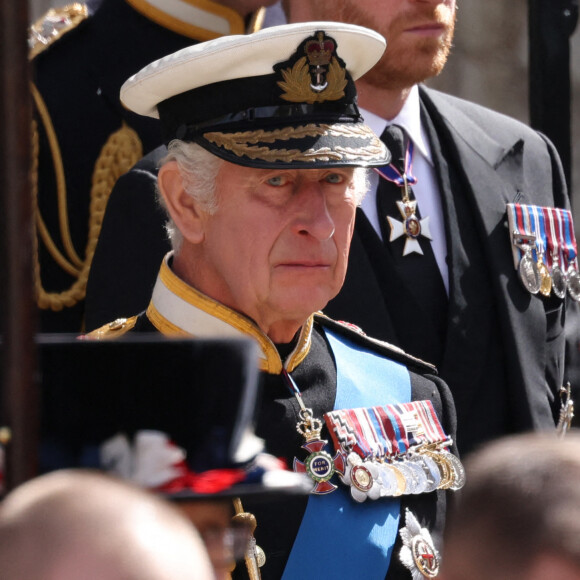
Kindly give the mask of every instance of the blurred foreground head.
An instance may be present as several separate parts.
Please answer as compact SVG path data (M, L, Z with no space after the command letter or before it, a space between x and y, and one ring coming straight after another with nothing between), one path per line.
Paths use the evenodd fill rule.
M81 471L65 470L36 478L13 490L0 505L0 575L3 580L145 580L212 580L213 574L204 546L193 526L177 511L161 499L130 485L102 475Z
M443 576L445 580L480 580L492 578L496 580L580 580L580 434L571 431L564 440L548 434L529 434L510 437L492 443L470 457L466 463L467 482L449 522L443 564Z

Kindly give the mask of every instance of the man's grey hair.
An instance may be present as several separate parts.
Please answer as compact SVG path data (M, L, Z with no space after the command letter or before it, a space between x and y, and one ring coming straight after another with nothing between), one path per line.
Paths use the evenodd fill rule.
M168 146L168 153L161 161L161 166L172 161L176 162L183 180L186 192L198 202L202 210L209 214L213 214L217 209L216 183L219 172L224 163L222 159L212 154L197 144L174 139ZM163 197L157 188L158 201L165 210L168 216L166 224L166 230L174 251L178 251L183 242L183 236L169 214Z
M186 192L190 195L199 203L202 210L211 215L218 210L218 201L216 191L216 184L218 175L225 162L195 143L173 140L168 144L168 153L161 161L161 166L171 161L175 161L183 178ZM357 205L360 205L368 189L368 168L357 167L354 172L352 187L355 194ZM177 252L183 243L183 236L170 216L163 198L158 189L157 194L158 200L168 215L166 228L173 250Z

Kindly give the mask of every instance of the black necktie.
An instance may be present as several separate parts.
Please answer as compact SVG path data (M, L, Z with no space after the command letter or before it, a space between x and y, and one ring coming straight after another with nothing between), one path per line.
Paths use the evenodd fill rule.
M436 364L440 361L444 346L447 318L447 296L441 275L431 245L427 221L421 218L411 186L415 181L411 174L413 146L406 132L398 125L391 125L386 128L381 137L393 155L390 167L382 168L377 193L377 208L383 242L396 272L413 298L413 307L408 307L411 302L402 297L398 297L405 310L406 328L396 329L403 348L413 354L419 355Z

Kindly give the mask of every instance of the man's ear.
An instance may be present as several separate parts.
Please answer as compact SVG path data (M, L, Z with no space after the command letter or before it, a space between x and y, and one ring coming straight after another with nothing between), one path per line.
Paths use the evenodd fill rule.
M176 162L171 161L164 164L160 169L158 175L158 183L160 192L164 199L168 211L175 224L185 238L192 243L199 243L204 240L203 219L204 212L200 209L198 204L192 196L185 190L183 178Z

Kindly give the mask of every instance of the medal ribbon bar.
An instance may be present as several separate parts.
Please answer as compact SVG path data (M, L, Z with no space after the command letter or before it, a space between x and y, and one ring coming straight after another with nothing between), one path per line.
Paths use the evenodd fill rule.
M540 293L547 297L553 294L561 298L565 298L566 288L573 300L580 301L580 277L577 260L577 245L575 237L571 212L564 209L518 204L507 204L507 213L515 267L526 290L533 294Z
M323 416L332 438L337 455L343 456L344 473L340 473L340 480L351 488L351 496L355 501L362 502L368 498L374 500L383 497L395 497L405 494L419 494L433 491L438 488L460 489L464 482L464 470L458 459L446 450L451 442L445 433L430 401L414 401L414 402L364 408L335 410Z

